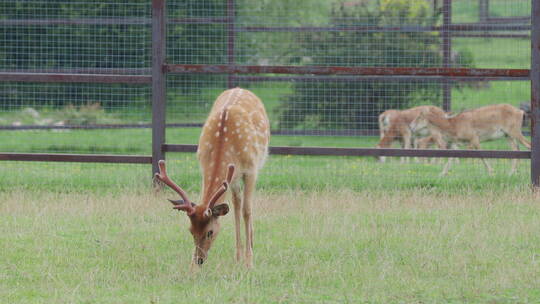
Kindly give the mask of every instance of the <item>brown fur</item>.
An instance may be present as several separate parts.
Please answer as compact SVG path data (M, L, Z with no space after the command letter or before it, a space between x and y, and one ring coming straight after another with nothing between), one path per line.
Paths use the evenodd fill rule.
M521 134L521 129L524 112L509 104L497 104L483 107L463 112L451 117L441 117L431 112L427 112L420 115L411 124L412 128L417 130L426 128L433 132L440 132L443 136L444 141L467 143L471 149L480 149L480 142L490 140L496 139L507 136L512 149L519 150L518 141L530 149L530 142ZM492 170L488 163L482 159L490 175ZM448 173L449 164L448 162L442 173L444 175ZM516 163L514 159L510 173L512 174L515 170Z
M240 234L240 215L243 214L246 236L246 248L245 255L247 267L252 267L253 245L253 227L251 214L252 198L255 187L258 171L263 165L267 156L270 133L270 127L265 108L261 100L250 91L238 88L234 88L223 92L216 100L203 127L199 141L197 153L202 174L202 190L201 203L192 207L188 204L179 202L175 204L175 209L186 211L191 221L190 231L194 239L195 247L192 262L192 267L202 264L207 257L210 249L220 230L219 217L228 214L229 208L223 202L225 196L223 194L229 187L232 191L235 220L237 260L243 256ZM163 161L158 177L162 180L167 178ZM176 187L179 194L183 191L171 181L168 186ZM244 187L240 187L243 181Z
M389 148L394 141L400 141L403 148L408 149L412 148L415 136L423 137L418 143L418 147L423 148L428 146L432 143L436 143L441 148L445 148L442 141L439 133L434 133L414 134L418 132L412 132L409 125L420 113L427 112L429 111L440 116L444 116L445 114L443 110L435 106L419 106L405 110L388 110L380 114L378 120L379 120L380 140L376 147L379 148ZM384 161L383 157L380 161Z

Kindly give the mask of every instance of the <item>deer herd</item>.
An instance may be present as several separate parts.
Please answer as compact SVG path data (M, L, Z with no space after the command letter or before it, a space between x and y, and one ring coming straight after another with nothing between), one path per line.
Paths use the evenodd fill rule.
M223 92L216 100L202 129L198 145L197 154L202 175L202 190L200 204L191 201L185 191L169 178L163 159L159 161L159 173L155 174L156 179L173 189L182 198L178 200L170 200L174 209L185 212L191 223L189 230L193 237L195 247L191 262L192 268L196 269L202 265L208 257L208 253L220 230L220 217L229 213L229 206L224 202L226 190L231 189L234 212L236 247L236 261L243 261L248 268L253 267L253 225L252 210L253 198L258 172L266 160L270 135L270 125L263 103L256 95L246 89L234 88ZM394 141L400 141L404 148L425 148L433 144L442 149L464 143L473 149L480 149L480 142L500 138L506 136L513 150L519 150L518 141L530 149L530 144L521 133L524 111L507 104L498 104L479 108L452 115L435 106L421 106L405 110L387 110L379 115L380 139L377 148L389 148ZM241 237L241 222L242 218L244 223L245 241L244 246ZM450 159L444 167L442 174L448 173L451 161ZM493 171L489 164L483 160L489 174ZM516 164L514 159L510 173L514 173Z

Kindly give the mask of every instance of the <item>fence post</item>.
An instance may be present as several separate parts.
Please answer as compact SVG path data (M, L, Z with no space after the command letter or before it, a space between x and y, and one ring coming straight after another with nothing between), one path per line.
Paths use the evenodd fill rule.
M532 0L532 9L531 16L532 20L531 41L531 66L530 70L531 86L531 139L532 143L531 152L531 178L532 184L537 190L540 185L540 0Z
M442 37L443 59L443 67L447 68L451 67L452 62L451 61L451 42L452 44L451 31L450 27L452 20L452 9L451 0L443 0L443 5L442 9L443 13ZM448 112L451 111L451 92L452 86L451 82L447 79L442 83L443 95L443 102L442 106L444 111Z
M164 154L161 146L165 143L165 112L166 108L165 75L163 69L165 63L166 49L166 32L165 27L166 21L165 6L166 0L152 0L152 174L159 172L158 163L159 159L164 159Z
M235 0L227 0L227 65L235 65L235 44L236 36L235 21L236 23L235 16ZM229 74L227 78L227 86L229 89L236 86L236 80L233 74Z
M484 23L488 21L489 15L489 0L479 0L479 22Z

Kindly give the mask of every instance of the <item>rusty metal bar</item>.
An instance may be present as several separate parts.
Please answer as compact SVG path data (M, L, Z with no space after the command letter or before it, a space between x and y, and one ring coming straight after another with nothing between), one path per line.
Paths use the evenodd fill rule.
M528 16L511 16L507 17L488 17L485 22L502 23L527 23L531 22L531 18Z
M270 154L279 155L301 155L324 156L393 156L397 157L401 156L414 157L449 157L472 158L486 158L509 159L528 159L532 156L530 151L509 151L487 150L443 150L421 149L390 149L368 148L341 148L319 147L269 147ZM163 150L167 152L196 152L198 145L191 145L167 144L163 146Z
M448 80L454 82L468 82L491 81L529 81L530 77L475 77L471 76L466 78L427 76L316 76L312 75L300 76L268 76L234 75L235 80L239 82L243 81L248 82L271 82L275 81L279 82L288 81L303 81L307 82L328 81L342 81L346 82L367 81L381 81L404 82L422 82L426 81L437 82L442 82Z
M149 18L138 18L134 17L132 18L82 18L78 19L62 18L38 19L6 19L0 20L0 26L42 26L65 25L147 25L152 24L152 20ZM208 18L172 18L167 20L167 23L172 24L221 24L228 23L229 19L225 17L210 17Z
M63 18L41 19L8 19L0 20L0 26L40 26L63 25L146 25L151 23L151 20L148 18L138 18L134 17L132 18L81 18L77 19Z
M113 83L136 84L146 84L151 83L151 76L147 75L121 75L99 74L72 74L50 73L28 73L6 72L0 72L0 82L51 82L72 83L76 82L81 83Z
M150 164L152 160L151 156L131 155L114 155L80 154L56 154L34 153L8 153L0 152L0 161L33 161L56 162L80 162L103 163Z
M4 69L0 70L0 73L23 73L56 74L94 74L117 75L151 75L151 68L49 68L47 69Z
M0 125L0 130L9 130L13 131L28 130L43 130L60 129L69 130L73 129L80 130L86 130L109 129L133 129L150 128L153 126L150 124L98 124L96 125L64 125L60 126L50 125L22 125L18 126L6 125ZM202 127L202 123L173 123L171 124L166 124L166 127L191 128L189 127Z
M528 34L503 34L481 33L469 33L453 32L451 37L462 38L500 38L521 39L530 39L531 36Z
M533 29L531 35L531 70L530 74L531 78L531 130L532 134L531 163L531 179L532 185L536 188L540 187L540 0L532 0L532 21Z
M438 26L362 26L340 27L275 27L253 26L242 26L235 29L240 32L315 32L338 31L390 32L437 32L442 29ZM140 18L134 17L132 18L82 18L78 19L62 18L38 19L0 19L0 26L43 26L66 25L147 25L153 23L150 18ZM526 24L491 24L498 22L521 22L526 23L529 17L491 17L487 20L492 23L488 24L482 23L470 23L454 24L450 26L450 31L523 31L532 29ZM230 17L209 17L207 18L172 18L166 21L170 24L226 24L230 23Z
M443 24L441 33L442 37L442 46L441 44L443 55L443 68L451 68L451 46L452 40L451 33L449 28L452 22L452 9L451 0L443 0ZM442 105L443 110L447 112L451 112L451 94L452 86L450 82L447 80L442 83L443 98Z
M166 108L166 81L163 67L165 63L166 55L166 0L152 0L152 91L152 174L159 172L158 161L165 158L165 154L162 150L162 146L165 142L165 128L166 118L165 114Z
M228 17L209 17L207 18L173 18L167 19L167 23L170 24L223 24L228 23L230 22Z
M403 68L381 67L357 67L317 66L253 66L235 65L231 66L225 65L200 65L178 64L166 64L165 71L169 73L222 74L227 74L231 73L238 74L301 74L324 75L364 75L375 76L379 75L383 76L437 76L460 77L529 77L529 69L487 69L453 68Z
M338 27L307 27L285 26L274 26L270 27L260 26L238 26L236 30L239 32L342 32L346 31L361 32L442 32L444 25L442 26L360 26ZM531 29L531 26L526 24L501 24L469 23L463 23L459 24L452 24L448 25L448 31L480 31L484 32L491 31L526 31Z

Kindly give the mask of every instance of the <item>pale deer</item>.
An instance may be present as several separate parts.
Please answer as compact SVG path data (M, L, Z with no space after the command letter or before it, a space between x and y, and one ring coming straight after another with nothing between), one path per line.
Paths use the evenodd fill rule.
M256 95L246 89L234 88L224 92L217 98L203 127L198 146L197 154L200 164L202 176L202 190L201 203L197 205L191 202L184 191L167 177L164 160L159 163L160 173L155 176L177 192L183 199L178 201L171 201L174 205L174 209L185 211L191 222L190 231L194 239L195 245L192 261L192 267L203 264L214 241L220 230L219 217L227 214L229 210L228 205L224 204L224 194L230 185L234 208L236 247L236 261L241 261L244 255L247 268L252 267L253 263L253 228L252 209L253 195L259 170L263 165L268 154L268 146L270 135L270 125L263 103ZM240 224L242 215L244 220L245 230L245 253L242 247ZM244 185L242 194L241 180Z
M522 123L525 112L515 107L508 104L500 104L487 106L463 112L451 117L442 117L429 111L420 114L411 124L411 128L415 131L425 129L441 133L444 141L456 143L467 143L471 149L480 149L480 142L498 139L506 136L510 145L513 150L519 150L519 146L518 141L526 147L530 149L530 142L523 136L521 131ZM490 176L494 171L486 160L482 159ZM449 160L443 169L441 175L447 175L451 162ZM517 163L517 159L513 159L510 174L515 172Z
M418 148L425 148L432 142L437 144L442 150L447 146L443 146L444 142L442 141L440 133L434 132L429 132L426 130L412 131L409 124L422 112L430 111L444 117L445 115L444 111L437 106L425 106L419 106L404 110L388 110L380 114L378 118L380 137L380 141L376 147L379 148L389 148L394 141L401 141L403 149ZM385 157L380 157L379 160L384 163ZM404 162L405 158L402 157L401 161Z

